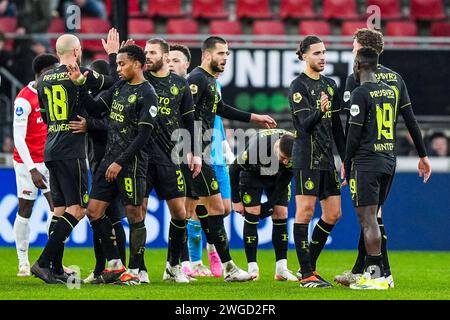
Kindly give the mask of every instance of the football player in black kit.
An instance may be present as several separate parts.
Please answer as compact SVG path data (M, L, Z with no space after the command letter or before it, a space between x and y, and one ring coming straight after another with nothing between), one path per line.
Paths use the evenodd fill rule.
M69 276L63 272L62 261L64 249L64 241L69 237L72 230L84 216L88 200L87 171L85 149L85 135L71 132L69 126L69 121L78 120L77 115L84 114L86 108L81 102L79 96L79 88L68 78L69 65L81 65L82 51L79 39L75 35L65 34L58 38L56 44L56 51L60 61L60 66L45 73L40 78L38 90L38 95L44 122L48 123L48 130L44 158L50 173L50 182L55 209L55 214L50 225L48 242L38 260L31 268L31 273L48 283L66 283ZM110 220L88 214L92 227L103 238L106 245L115 246L112 239L112 226ZM94 72L88 72L84 80L87 88L94 90L108 89L113 83L112 79ZM84 72L89 69L79 67Z
M135 45L129 45L121 48L117 55L117 70L120 80L105 94L96 101L91 98L84 85L80 91L82 101L92 109L96 108L100 109L105 107L109 109L108 140L105 155L93 179L91 198L87 210L92 215L103 215L110 202L119 194L126 209L126 213L130 228L130 257L127 271L121 270L117 284L130 285L140 284L138 273L145 250L146 234L145 222L141 208L145 191L145 178L147 171L147 152L141 147L147 143L155 124L154 118L157 117L157 96L153 88L144 77L143 72L145 64L145 53L141 48ZM77 76L82 75L76 67L72 65L71 78L77 83ZM109 255L113 254L118 257L118 251L115 252L104 250L109 263ZM117 264L121 264L119 258Z
M274 279L278 281L298 281L297 277L290 272L287 267L288 235L287 221L291 187L290 184L293 176L292 167L292 150L294 139L292 133L282 129L269 129L262 130L250 137L249 141L244 151L238 155L230 167L230 180L232 192L233 209L244 217L244 227L243 232L244 244L248 265L248 271L256 281L259 277L259 268L257 263L258 229L259 220L268 216L264 212L271 212L273 225L272 234L272 241L275 252L276 264ZM268 201L261 205L261 197L263 190L268 197ZM263 210L263 205L269 208Z
M148 196L153 187L156 191L159 199L166 200L172 218L170 222L169 232L168 261L164 272L163 279L187 284L192 279L182 272L180 262L182 250L186 245L186 211L185 207L186 187L183 175L180 166L181 162L175 147L179 139L175 136L178 129L184 128L189 132L190 136L194 137L194 104L187 80L177 74L170 72L168 63L169 45L164 39L154 38L147 41L145 48L147 63L146 77L153 86L158 96L158 115L154 132L147 147L151 152L149 159L146 196L144 200L143 211L147 211ZM195 155L196 161L191 153L188 158L197 163L194 171L188 174L198 175L201 169L201 162L199 157ZM194 150L194 139L191 139L191 150ZM195 166L191 165L191 169Z
M389 85L394 91L398 97L398 105L397 110L403 111L408 110L408 115L412 114L411 119L404 118L408 130L413 139L416 150L420 150L419 157L419 172L421 176L428 172L431 172L431 167L424 146L422 135L414 135L415 127L418 125L413 112L411 103L406 85L401 75L383 65L378 64L375 76L378 81L382 81ZM379 31L365 28L356 30L354 35L353 50L354 57L360 48L365 47L373 48L379 55L383 52L384 44L383 36ZM351 271L346 271L339 275L335 276L334 280L338 283L347 286L357 281L364 271L365 259L366 255L363 232L361 231L358 246L358 255L354 265ZM394 280L390 268L387 249L387 234L382 219L382 210L380 206L377 219L382 237L382 242L381 247L383 259L384 274L389 284L390 289L394 287ZM350 112L350 96L354 89L359 86L359 81L355 79L354 75L352 73L347 77L344 96L344 106L347 116L346 132L348 131Z
M189 74L188 81L194 98L195 108L194 116L196 121L201 122L202 133L208 133L202 140L202 149L205 153L203 159L210 159L209 148L210 138L216 112L219 116L229 119L247 122L251 121L259 123L269 128L275 128L276 122L269 116L244 112L229 106L223 102L216 86L216 74L223 72L229 55L228 44L223 38L213 36L204 40L202 46L202 63ZM196 176L189 174L185 175L186 183L192 186L194 193L200 198L200 202L205 205L206 214L199 216L201 224L209 243L213 243L222 262L225 281L248 281L252 278L249 274L236 266L230 255L228 244L228 240L223 221L225 211L218 184L212 166L203 161L200 173Z
M306 62L306 70L290 83L289 98L296 136L293 149L293 158L294 176L296 183L296 213L294 227L294 240L300 265L301 281L300 286L313 288L318 287L331 287L330 283L324 280L316 271L316 263L328 237L341 215L340 181L335 166L332 150L333 139L343 161L345 149L345 139L339 115L341 107L341 101L337 93L337 86L333 79L320 75L325 66L326 49L322 41L317 36L307 36L300 44L297 53L299 59ZM308 243L308 227L314 213L317 198L319 198L322 209L322 215L313 231L311 243Z
M93 176L95 175L104 156L107 143L107 133L109 112L105 107L105 110L94 110L95 114L90 114L86 117L79 116L80 121L70 121L69 126L73 133L88 133L88 154L89 166ZM116 197L110 204L104 213L110 219L114 229L121 260L124 265L126 264L126 235L121 220L125 215L125 209L120 201L120 197ZM102 273L105 268L106 259L102 249L101 240L95 231L93 235L94 250L96 262L94 270L83 281L83 283L95 283ZM90 65L90 69L97 72L98 74L107 75L110 73L110 65L104 60L99 59L94 61ZM97 99L108 90L96 91L90 90L92 95ZM142 273L140 271L139 276L142 284Z

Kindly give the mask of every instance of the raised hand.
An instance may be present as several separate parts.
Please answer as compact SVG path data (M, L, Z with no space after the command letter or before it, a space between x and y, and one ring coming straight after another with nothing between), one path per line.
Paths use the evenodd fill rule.
M122 41L121 46L120 44L120 49L126 46L130 45L134 45L135 43L136 42L132 39L127 39L126 41Z
M107 54L118 53L120 44L119 39L119 34L116 28L111 28L108 33L107 40L101 39L103 47Z

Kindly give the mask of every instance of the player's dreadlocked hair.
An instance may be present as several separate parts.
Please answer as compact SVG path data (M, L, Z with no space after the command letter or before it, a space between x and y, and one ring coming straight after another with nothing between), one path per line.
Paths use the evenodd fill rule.
M369 47L373 49L380 55L383 50L384 46L384 42L382 33L376 30L374 30L366 28L361 28L363 29L358 29L354 34L353 38L362 46L365 47Z
M305 37L300 43L297 51L296 52L298 59L302 61L303 59L302 55L308 51L311 45L323 42L321 39L316 36L310 36L312 35Z
M142 66L144 66L146 62L146 57L143 49L140 47L136 45L128 45L119 49L118 53L126 53L130 59L140 62Z
M291 134L286 134L282 136L280 140L279 147L282 153L288 157L292 157L292 152L294 140L294 136Z
M160 38L153 38L147 41L148 44L159 44L163 53L164 54L169 53L169 45L164 39Z
M36 56L33 60L32 64L32 68L35 75L40 75L46 69L50 68L54 66L59 63L59 62L58 58L51 54L43 54Z
M178 51L182 52L185 56L188 62L191 62L191 54L189 49L187 46L179 44L171 44L170 46L170 50L173 51Z
M211 36L209 37L203 41L202 46L202 52L206 51L207 50L214 49L217 43L226 44L227 44L226 40L220 37L216 36Z

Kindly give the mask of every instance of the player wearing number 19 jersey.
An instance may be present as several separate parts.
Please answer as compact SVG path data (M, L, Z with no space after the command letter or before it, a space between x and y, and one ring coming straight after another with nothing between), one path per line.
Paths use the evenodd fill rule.
M345 161L346 180L349 181L353 204L357 213L363 232L366 251L365 264L365 274L355 283L349 286L354 289L387 289L389 285L384 275L381 250L381 235L376 218L378 207L383 205L387 197L395 167L395 125L397 121L397 110L398 100L394 90L383 82L377 82L375 75L378 59L378 53L373 48L363 48L358 51L354 65L354 71L355 77L361 80L361 85L352 92L351 99L350 114Z
M378 64L375 74L377 81L382 81L391 87L398 98L395 114L400 113L404 119L409 132L413 139L416 148L421 159L419 166L423 167L429 165L423 140L420 131L419 126L414 116L413 110L406 85L400 74L380 64ZM363 28L356 31L354 35L353 50L354 56L361 47L369 47L375 50L379 55L383 50L383 36L379 31ZM335 281L346 286L355 281L362 273L364 269L365 249L363 233L361 231L358 246L358 255L354 265L351 271L347 271L342 274L335 277ZM390 268L387 249L387 238L386 231L381 216L381 207L377 218L382 236L382 248L384 273L388 280L390 287L394 287L394 283ZM347 77L344 96L344 108L347 114L346 132L348 131L350 112L350 95L360 84L352 73Z
M58 38L56 45L57 54L60 59L60 66L45 73L39 78L38 94L43 120L48 124L48 131L44 154L44 161L49 170L51 191L55 207L55 215L61 217L49 232L49 239L38 261L33 266L30 272L48 283L63 282L68 279L62 268L62 259L64 247L64 242L80 219L84 217L86 205L88 201L87 186L87 172L85 150L85 134L73 134L69 128L69 121L77 119L77 115L84 114L85 110L79 99L79 89L68 77L68 66L72 64L81 65L82 50L78 38L73 35L67 34ZM89 88L96 90L109 87L112 83L111 79L90 71L86 81ZM53 272L49 269L52 261ZM104 237L108 238L109 234Z

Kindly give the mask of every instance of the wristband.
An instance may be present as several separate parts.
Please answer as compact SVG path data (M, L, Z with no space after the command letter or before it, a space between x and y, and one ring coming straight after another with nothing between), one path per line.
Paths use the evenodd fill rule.
M83 74L79 74L81 75L75 80L75 84L78 86L80 86L84 85L87 79Z

